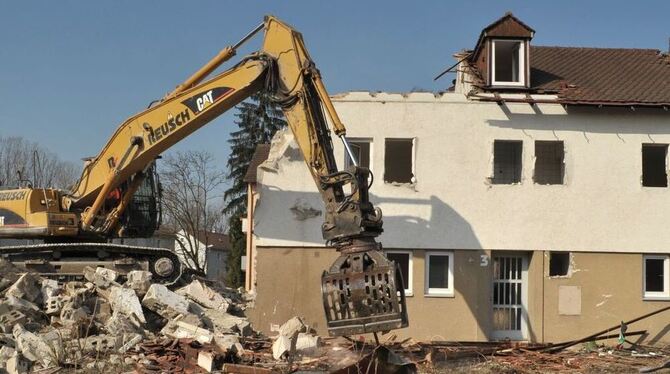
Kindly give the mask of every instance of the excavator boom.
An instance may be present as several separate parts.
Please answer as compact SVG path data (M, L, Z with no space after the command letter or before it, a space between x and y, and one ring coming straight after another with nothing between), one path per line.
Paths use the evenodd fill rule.
M380 253L381 246L375 239L382 231L381 211L373 207L368 198L369 170L356 166L339 171L334 157L331 130L341 139L355 166L346 138L346 132L325 89L320 74L308 53L301 34L274 17L268 16L261 25L254 29L237 44L225 48L210 61L156 104L126 120L116 131L98 155L87 163L76 186L68 194L46 190L42 200L34 191L25 193L39 200L29 209L22 210L20 201L11 212L25 220L27 226L15 228L29 236L28 229L42 216L43 238L63 237L73 240L85 237L107 238L126 235L131 228L124 222L138 190L151 179L151 167L159 155L198 129L258 91L264 91L281 107L325 205L325 221L322 226L323 239L341 253L340 257L322 277L323 301L330 333L337 335L383 331L407 326L407 315L401 275L396 265ZM237 47L262 30L266 31L262 48L222 73L209 77L221 64L235 55ZM166 266L166 260L155 261L164 273L174 267ZM348 184L350 193L344 191Z

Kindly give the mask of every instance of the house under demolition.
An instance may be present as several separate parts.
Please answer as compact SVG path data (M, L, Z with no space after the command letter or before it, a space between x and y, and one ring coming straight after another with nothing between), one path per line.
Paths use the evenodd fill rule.
M420 340L488 340L505 338L542 342L572 339L670 304L670 229L670 192L668 188L668 145L670 141L670 58L656 50L555 47L535 46L532 39L535 31L509 13L484 29L472 50L456 54L456 81L450 92L405 94L350 92L332 98L347 129L361 164L374 172L371 200L384 211L384 233L380 239L389 257L400 264L405 281L410 327L396 333ZM256 308L248 312L256 328L264 332L298 314L323 334L326 328L321 299L320 276L338 255L321 239L322 201L289 131L278 133L270 148L261 148L248 178L250 195L249 200L247 264L247 287L257 292ZM648 330L647 342L669 341L666 316L659 315L641 322L639 328ZM346 166L343 148L335 143L336 157Z

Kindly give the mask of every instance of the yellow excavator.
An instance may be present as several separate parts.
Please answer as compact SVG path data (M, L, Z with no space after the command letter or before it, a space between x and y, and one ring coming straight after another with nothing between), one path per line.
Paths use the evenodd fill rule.
M17 265L50 276L62 276L83 264L114 268L122 273L139 268L151 271L156 279L165 283L175 282L181 274L181 266L175 253L162 249L107 244L109 238L151 236L160 222L160 193L154 168L155 160L170 147L256 92L265 91L282 109L325 205L322 233L326 243L340 252L340 256L322 276L322 297L330 335L347 335L391 330L407 326L408 322L402 277L398 267L381 253L381 246L375 239L382 231L382 213L370 203L368 194L370 170L358 166L346 138L346 131L335 110L317 70L306 49L301 34L273 16L267 16L264 21L235 45L224 48L214 58L162 99L121 124L98 155L86 162L80 179L70 191L41 188L4 189L0 191L0 238L38 239L44 243L0 248L0 254ZM221 64L233 57L240 46L263 29L265 34L261 49L245 57L232 68L210 77ZM330 128L341 140L353 166L345 170L338 170L334 156Z

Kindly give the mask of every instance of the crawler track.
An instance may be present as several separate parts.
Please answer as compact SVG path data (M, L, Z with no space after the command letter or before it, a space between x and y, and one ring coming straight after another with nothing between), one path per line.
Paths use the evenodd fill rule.
M154 282L170 285L176 282L182 274L182 267L176 254L168 249L121 245L105 243L57 243L53 244L42 244L0 247L0 256L17 266L40 274L46 277L62 280L75 280L83 278L82 271L85 266L97 267L101 266L115 270L124 275L131 270L146 270L152 273Z

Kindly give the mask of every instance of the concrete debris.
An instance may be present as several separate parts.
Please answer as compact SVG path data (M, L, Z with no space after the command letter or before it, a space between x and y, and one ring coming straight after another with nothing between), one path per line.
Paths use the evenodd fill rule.
M174 318L180 314L189 314L189 303L186 298L171 291L166 286L159 284L152 284L141 302L143 306L157 313L165 318L170 319Z
M0 328L3 333L7 333L12 332L14 326L18 324L25 324L27 320L27 316L18 310L14 310L0 315Z
M6 346L2 346L0 349L0 367L1 367L5 366L7 362L16 352L16 350L12 347Z
M129 339L119 348L118 352L122 354L127 352L128 351L133 348L142 341L143 337L142 335L138 334L136 334Z
M285 336L291 338L302 332L306 332L307 328L301 318L297 317L293 317L286 322L280 327L279 331L279 335Z
M6 296L12 296L32 302L35 302L39 300L41 296L41 285L37 277L29 273L25 273L6 291Z
M103 288L107 288L113 285L118 285L115 280L118 278L118 274L115 270L107 269L102 267L98 267L94 269L90 267L84 267L84 276L87 280L95 285L95 286Z
M177 339L192 339L204 344L212 343L214 337L213 333L206 329L201 328L196 325L177 319L177 320L168 322L166 326L160 331L163 335Z
M105 325L106 330L111 334L115 335L130 334L139 334L143 331L138 325L132 322L130 317L118 312L114 312L112 316L108 319Z
M25 358L32 362L38 362L45 367L49 367L54 363L56 355L55 348L50 346L48 343L39 336L25 329L21 324L14 325L13 334L17 344L17 350L20 351Z
M146 323L146 319L139 300L134 290L132 289L113 286L111 290L108 301L109 300L111 307L114 312L123 314L129 317L133 317L141 323Z
M57 295L62 291L62 288L59 286L58 281L51 279L43 279L41 283L41 291L43 299L44 300Z
M83 346L83 350L86 352L108 352L115 351L119 349L119 336L103 335L96 336L90 336L83 339L83 345L80 341L80 346Z
M224 312L228 312L231 302L225 298L202 282L196 279L194 280L188 285L176 291L176 293L186 297L206 308L220 310Z
M133 366L156 365L156 361L145 356L144 347L150 342L167 338L164 346L168 347L176 341L188 340L188 354L181 358L189 362L190 368L197 368L199 362L202 368L213 371L220 370L226 360L237 360L250 351L245 349L246 339L255 339L256 334L246 318L239 315L245 310L248 297L241 295L239 290L227 288L217 283L191 279L189 283L182 283L177 293L163 285L151 283L152 275L148 271L134 270L125 274L102 268L87 267L83 273L85 281L58 281L44 278L32 273L14 273L11 279L0 271L0 283L7 283L4 293L0 294L0 372L21 373L45 370L49 372L60 369L75 367L100 371L126 370Z
M224 353L231 353L237 355L242 355L244 352L244 348L240 341L239 336L235 335L219 335L214 337L214 342L217 347Z
M27 313L31 313L39 311L39 307L35 304L29 301L15 297L15 296L8 295L2 303L3 304L8 306L10 310L19 310Z
M247 336L251 335L253 331L250 324L246 318L236 316L217 310L209 309L204 311L204 321L207 326L220 334L225 334L238 333L242 336Z
M283 335L279 335L272 345L272 352L274 360L279 360L288 356L292 350L291 347L292 343L291 338L287 337Z
M272 346L273 357L278 360L297 354L305 356L316 354L321 342L319 337L313 334L307 333L308 329L301 318L297 317L293 317L286 322L279 328L277 336Z
M20 353L16 352L7 360L6 365L6 371L10 374L25 374L29 372L31 367L30 362L23 357Z
M197 364L202 368L208 373L214 371L215 367L215 358L216 358L214 353L210 351L203 351L199 352L198 357Z
M61 296L51 296L46 299L45 305L45 313L48 315L60 315L62 309L65 302L70 300L65 300L65 298Z
M138 296L144 296L147 292L151 285L152 275L149 271L134 270L127 273L126 277L127 281L124 285L134 290Z
M77 302L67 302L62 308L60 315L60 320L66 322L70 324L83 322L89 319L90 312L82 307L77 307Z
M319 336L306 333L299 333L296 340L295 349L296 352L302 355L311 355L317 353L318 348L321 344L321 339Z

